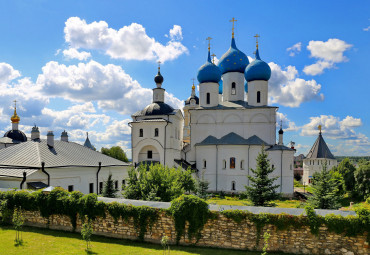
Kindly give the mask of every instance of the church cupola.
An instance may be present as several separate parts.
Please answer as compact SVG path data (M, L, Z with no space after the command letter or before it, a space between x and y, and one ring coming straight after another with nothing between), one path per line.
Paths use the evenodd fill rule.
M210 40L213 38L208 37L207 40L209 41L208 46L208 56L207 60L205 64L201 66L198 72L197 78L200 84L199 85L200 92L199 93L200 102L200 106L205 107L213 107L218 105L219 101L219 82L221 79L221 72L219 68L211 61L210 46ZM195 94L195 89L194 92Z
M195 90L194 80L196 79L193 79L193 82L191 95L185 102L185 106L187 105L194 106L198 106L199 104L199 99L196 95Z
M233 22L232 29L232 34L231 45L229 49L220 59L218 65L222 73L222 87L223 101L244 101L244 73L245 69L249 63L248 57L241 51L237 48L234 36L234 22L238 21L233 18L233 19L229 21Z
M16 106L16 101L17 103L16 99L14 102L15 104L14 109L14 113L11 117L12 126L12 130L18 130L18 126L20 121L20 117L17 115Z
M278 132L279 134L279 140L278 145L283 145L283 136L284 132L282 128L282 122L281 120L280 129Z
M160 64L161 62L159 60L158 65L158 72L154 79L155 82L157 87L153 89L153 103L163 103L164 101L165 89L161 88L162 84L164 80L164 79L160 72Z
M255 60L250 63L245 70L244 75L247 82L248 92L248 104L252 106L264 106L268 104L268 81L271 76L271 70L269 66L266 62L262 61L259 55L258 43L258 39L259 35L257 33L256 37L256 43Z

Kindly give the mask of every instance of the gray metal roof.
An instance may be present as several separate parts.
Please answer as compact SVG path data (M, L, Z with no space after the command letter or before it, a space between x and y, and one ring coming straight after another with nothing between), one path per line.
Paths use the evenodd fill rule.
M174 115L178 112L174 108L167 104L163 102L154 102L145 107L144 109L133 114L132 117L146 116L161 115Z
M196 144L196 146L213 145L269 145L257 136L255 135L252 136L247 139L244 138L237 134L233 132L230 133L224 136L219 139L213 136L209 136L206 138L201 142Z
M129 122L132 123L136 123L151 122L171 122L167 120L162 118L155 118L151 119L144 119L136 121Z
M317 158L322 158L335 159L335 158L328 147L321 134L321 131L320 133L314 144L308 154L306 158L314 159Z
M86 147L92 150L97 150L95 148L91 143L88 136L88 132L87 135L86 139L84 143L84 147Z
M255 214L264 213L278 214L285 213L289 215L294 215L298 216L302 214L305 215L305 210L300 208L287 208L267 207L245 206L236 206L220 205L210 204L209 209L213 211L220 211L233 209L246 210L250 212ZM136 206L140 206L144 205L156 208L168 209L172 203L168 202L162 202L148 201L134 200L118 198L112 198L98 197L98 201L103 201L107 203L116 202L129 205L130 204ZM329 210L315 209L315 212L319 215L324 216L328 214L332 214L346 216L351 215L355 216L357 214L353 211Z
M283 145L278 145L276 144L270 147L271 148L266 149L266 151L281 150L296 151L293 149Z
M36 169L18 168L0 168L0 177L3 176L19 178L23 178L23 172L26 172L26 176L28 176L38 171L40 169Z
M195 110L208 109L206 110L223 109L225 110L230 109L245 109L264 108L277 108L279 107L271 106L251 106L245 101L221 101L217 106L211 107L201 107L195 108Z
M67 142L56 140L54 142L54 147L49 147L44 139L36 141L29 141L22 143L0 150L0 166L12 166L8 168L18 167L41 168L41 162L45 162L45 168L55 167L82 166L88 167L91 166L97 167L99 162L102 162L102 166L128 166L128 163L118 160L73 142Z

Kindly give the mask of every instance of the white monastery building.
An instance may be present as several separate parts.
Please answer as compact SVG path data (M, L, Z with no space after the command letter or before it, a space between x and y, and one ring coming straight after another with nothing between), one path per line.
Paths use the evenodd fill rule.
M323 167L325 167L329 170L338 164L337 160L336 160L323 138L321 130L321 125L319 125L319 135L316 140L312 147L307 156L303 161L303 182L306 184L311 184L312 178L314 173L322 171Z
M184 115L180 109L174 109L165 102L165 91L162 85L164 80L158 67L158 74L154 79L157 87L153 89L153 101L142 110L132 114L132 159L134 165L143 163L158 162L170 167L175 166L190 167L196 170L198 177L206 179L210 182L209 191L218 192L240 192L245 191L245 185L249 185L247 175L251 174L250 168L256 169L256 159L262 148L266 151L271 164L275 169L271 177L279 177L275 183L280 185L277 191L286 194L293 194L293 173L294 149L284 146L283 141L283 129L279 129L279 142L276 141L276 114L278 107L268 105L268 81L271 75L271 70L267 63L261 60L258 47L258 40L254 59L250 64L246 55L237 48L233 31L230 49L221 57L217 66L211 61L210 44L208 48L208 57L206 63L200 67L197 76L199 83L199 97L196 96L194 83L191 95L186 101L183 109Z

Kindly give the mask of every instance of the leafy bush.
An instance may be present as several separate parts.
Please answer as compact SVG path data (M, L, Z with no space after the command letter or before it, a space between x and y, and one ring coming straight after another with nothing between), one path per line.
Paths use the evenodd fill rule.
M177 243L180 241L181 237L185 235L185 227L187 221L189 223L188 234L189 240L195 237L197 242L201 237L201 231L209 218L211 217L211 215L208 208L208 204L203 200L193 195L183 195L178 198L172 201L169 210L170 214L174 217L175 223L175 227L177 234L176 239Z
M354 175L356 182L356 189L358 196L362 199L370 198L370 161L361 161L361 162L355 172Z
M123 194L125 198L131 199L155 201L161 201L168 202L180 196L186 191L195 191L195 182L191 175L191 170L184 171L180 168L177 169L173 168L169 168L159 164L152 164L149 166L141 164L138 168L129 170L129 176L128 183L124 190Z
M103 193L103 197L115 198L116 196L117 191L114 186L114 180L112 178L112 174L109 174L108 179L104 184Z

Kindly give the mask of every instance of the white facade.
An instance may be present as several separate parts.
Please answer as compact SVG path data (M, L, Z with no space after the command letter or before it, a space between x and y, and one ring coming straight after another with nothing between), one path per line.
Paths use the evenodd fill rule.
M319 158L315 159L309 159L307 158L303 160L303 179L302 179L305 184L311 184L312 178L315 173L318 172L322 171L324 164L326 163L327 170L331 170L333 167L338 165L338 163L336 159Z

